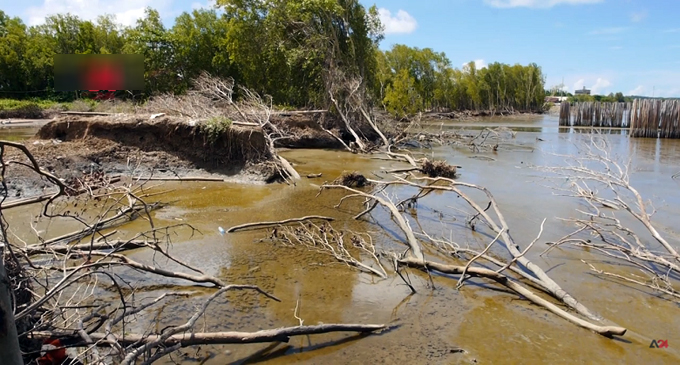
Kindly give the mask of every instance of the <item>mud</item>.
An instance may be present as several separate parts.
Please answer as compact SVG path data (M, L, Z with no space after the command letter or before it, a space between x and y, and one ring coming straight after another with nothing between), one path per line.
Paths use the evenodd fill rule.
M592 275L582 259L614 272L632 272L594 253L566 247L540 257L544 244L574 230L556 218L575 216L580 203L555 196L542 174L530 165L559 165L563 160L550 153L577 154L575 143L584 140L580 131L556 128L557 120L539 118L520 121L530 131L517 133L516 144L532 147L475 153L466 148L438 147L422 152L461 167L458 180L486 186L495 195L512 229L514 239L523 247L536 237L542 218L547 218L544 234L528 257L589 308L630 331L620 339L608 339L578 327L482 280L472 280L459 291L454 290L455 282L444 276L430 278L425 274L411 271L408 276L418 292L414 295L398 280L376 280L338 263L326 255L259 241L264 236L256 231L221 236L216 229L254 221L269 221L314 214L336 217L338 226L373 234L375 242L388 249L402 250L398 229L391 223L389 213L376 208L369 222L351 219L360 209L361 201L334 208L343 193L330 191L314 198L323 180L331 181L344 172L357 171L373 179L383 171L408 165L339 151L297 149L281 152L303 175L322 173L322 179L304 179L296 186L189 182L164 184L159 190L174 190L157 198L174 204L153 213L157 225L188 222L203 233L197 236L179 235L173 241L173 254L232 284L256 284L283 300L279 304L254 295L230 294L214 303L200 326L207 330L254 330L299 325L293 314L298 299L304 324L329 323L388 323L396 327L379 335L360 337L339 334L298 338L272 348L267 344L216 346L186 349L172 359L179 363L228 364L260 363L267 364L384 364L627 363L670 364L680 362L678 306L653 292ZM658 210L654 217L662 231L678 242L677 218L680 214L680 183L670 177L680 169L680 140L629 139L625 134L605 134L616 156L632 159L632 182L644 196L653 200ZM461 207L454 196L434 193L420 201L412 221L428 231L478 249L491 238L465 228L466 213L449 207ZM209 292L198 292L192 299L175 301L141 318L130 331L148 328L149 322L160 315L159 328L184 322ZM7 218L11 229L27 242L35 241L29 223L39 207L13 209ZM156 280L128 273L140 287L139 298L153 298L166 288L158 288ZM74 229L65 224L39 225L49 238ZM148 226L139 219L119 229L129 235ZM652 338L668 340L668 349L649 349ZM154 258L152 252L131 252L132 258L149 262ZM399 189L389 192L402 195L410 192ZM507 258L507 253L499 250L492 253ZM493 120L490 125L503 125L503 121ZM452 123L442 128L460 128ZM170 265L160 259L158 265ZM494 160L480 160L481 155Z
M146 115L122 116L106 117L63 116L40 127L34 138L23 141L43 169L67 181L97 172L101 172L110 177L120 175L170 177L218 177L233 181L264 182L274 173L267 161L264 137L260 129L231 126L216 134L210 135L198 125L182 118L164 117L151 120ZM43 193L49 186L27 167L13 165L6 175L11 197L19 198ZM7 158L29 162L18 150L7 148Z

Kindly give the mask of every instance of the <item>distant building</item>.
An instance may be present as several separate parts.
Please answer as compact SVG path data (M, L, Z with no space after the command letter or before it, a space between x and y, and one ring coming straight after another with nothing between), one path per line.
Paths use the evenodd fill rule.
M591 90L587 89L584 85L583 89L579 90L575 90L575 95L589 95L591 94Z

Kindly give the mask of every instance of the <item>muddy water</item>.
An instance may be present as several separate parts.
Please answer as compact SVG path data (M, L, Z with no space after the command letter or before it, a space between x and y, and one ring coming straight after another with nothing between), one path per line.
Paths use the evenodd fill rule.
M465 363L679 363L680 346L678 306L637 288L592 276L580 259L614 271L623 269L609 266L603 258L577 249L557 249L545 258L538 255L546 246L538 246L529 257L584 304L612 322L630 329L622 339L612 340L588 332L483 281L473 281L458 292L452 288L456 282L444 277L433 277L433 287L427 277L412 271L409 277L418 293L412 296L400 280L379 280L356 272L322 254L259 242L263 232L248 232L219 236L217 229L251 221L276 220L312 214L335 216L339 225L351 229L372 232L378 243L397 249L400 236L384 211L375 210L372 222L357 222L350 219L360 208L357 202L334 208L342 194L328 191L315 198L318 185L346 171L357 170L372 178L382 170L404 165L336 151L294 150L282 152L302 174L323 173L322 179L304 179L297 187L281 185L240 185L216 183L170 183L156 189L174 189L160 198L173 204L155 213L156 224L190 223L198 231L192 236L187 228L172 237L172 253L229 283L256 284L281 299L280 304L248 293L232 293L214 302L201 329L216 331L239 330L249 331L300 324L293 314L297 303L304 324L329 323L389 323L398 327L378 336L360 337L338 334L294 339L286 346L253 345L205 347L190 350L177 361L213 364L261 362L270 364ZM477 160L470 151L443 147L424 152L462 166L460 180L487 186L498 199L517 242L523 247L536 236L541 220L547 219L541 243L554 240L572 230L556 217L574 217L578 202L554 196L543 174L530 166L561 164L564 159L553 154L577 154L575 143L583 138L581 131L557 128L555 117L532 118L488 121L492 125L511 125L521 130L513 142L517 146L486 155L495 161ZM654 216L668 237L677 232L677 218L680 213L680 183L670 177L680 170L680 140L628 139L623 132L605 136L618 156L634 159L632 181L644 196L653 200L658 211ZM464 208L453 195L433 194L420 201L413 223L434 234L450 237L460 244L479 248L490 239L483 232L472 234L462 226L467 214L456 209ZM206 294L198 291L188 299L170 303L156 314L165 325L183 323ZM24 225L32 211L14 211L9 224L21 235L31 228ZM163 290L156 279L130 275L151 297ZM148 227L140 219L119 229L123 235ZM669 349L649 349L651 339L668 339ZM64 224L45 227L52 236L70 229ZM436 121L431 124L439 128L461 128L460 124ZM154 260L149 252L132 253L137 260ZM157 265L172 267L168 262L155 257ZM409 191L393 191L403 197ZM466 123L465 129L480 128Z

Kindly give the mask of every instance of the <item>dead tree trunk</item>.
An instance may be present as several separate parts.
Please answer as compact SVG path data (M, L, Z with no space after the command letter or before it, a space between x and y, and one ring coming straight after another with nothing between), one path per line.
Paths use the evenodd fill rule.
M23 365L22 355L20 350L16 327L11 303L12 293L12 289L4 265L4 243L0 243L0 277L0 353L2 356L2 363L9 365Z

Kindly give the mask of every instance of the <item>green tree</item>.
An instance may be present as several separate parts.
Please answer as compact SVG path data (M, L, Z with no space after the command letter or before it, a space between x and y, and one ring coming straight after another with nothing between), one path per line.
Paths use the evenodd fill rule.
M6 96L16 96L20 94L8 94L7 91L26 91L28 86L25 80L26 76L26 70L24 67L24 56L26 52L27 40L26 28L22 21L18 18L11 18L0 10L0 90Z
M407 69L403 69L396 74L393 82L387 88L384 102L388 112L399 118L414 114L422 109L423 100L416 88L416 84L415 80L409 73Z
M175 24L168 35L173 47L173 64L182 78L181 87L176 88L176 92L185 90L190 86L188 82L198 76L201 72L206 71L214 76L223 77L233 76L235 72L232 69L226 45L227 29L227 22L219 17L214 10L195 10L191 14L185 12L175 19Z
M158 11L150 8L145 9L145 17L138 20L136 26L127 30L125 37L126 43L123 48L123 52L129 54L140 54L144 55L146 90L148 95L154 92L168 92L173 91L179 79L177 71L173 66L173 59L174 45L169 33L162 23Z

